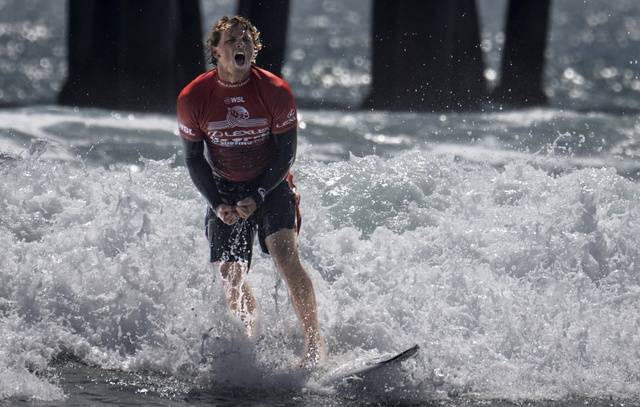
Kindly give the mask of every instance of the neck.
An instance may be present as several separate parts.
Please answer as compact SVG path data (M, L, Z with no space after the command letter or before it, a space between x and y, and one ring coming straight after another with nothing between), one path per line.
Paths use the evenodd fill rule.
M219 70L218 71L218 75L221 80L228 83L235 84L245 81L250 75L250 71L240 74L233 74Z

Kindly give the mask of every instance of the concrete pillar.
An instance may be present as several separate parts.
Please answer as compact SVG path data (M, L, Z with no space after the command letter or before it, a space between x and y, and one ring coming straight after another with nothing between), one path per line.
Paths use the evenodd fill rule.
M443 111L466 110L477 108L486 95L486 85L483 74L484 69L480 47L480 36L477 12L474 0L407 0L403 1L385 0L373 0L372 67L372 91L362 107L372 109L426 111Z
M239 0L238 14L248 18L257 28L260 31L263 48L260 52L257 59L256 65L282 77L282 68L284 64L286 55L286 42L289 20L290 0Z
M187 83L204 70L201 21L198 0L167 0L160 2L152 0L69 0L69 11L68 52L69 74L59 98L60 104L132 110L169 112L173 111L178 93Z
M547 97L543 89L543 73L550 13L551 0L510 0L508 8L506 30L506 40L502 58L500 83L490 97L497 103L513 107L520 107L540 105L546 105Z

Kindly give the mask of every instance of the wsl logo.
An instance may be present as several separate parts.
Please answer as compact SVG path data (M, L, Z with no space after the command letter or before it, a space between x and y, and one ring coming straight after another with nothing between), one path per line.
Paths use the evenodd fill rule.
M245 101L243 97L241 96L237 97L228 97L224 99L225 104L244 103L245 103Z
M195 134L193 130L187 126L179 122L179 127L180 131L185 134L191 136L195 136Z

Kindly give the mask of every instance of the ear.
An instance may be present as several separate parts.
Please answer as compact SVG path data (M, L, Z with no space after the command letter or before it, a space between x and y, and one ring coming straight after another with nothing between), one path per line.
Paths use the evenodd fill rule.
M215 58L219 58L220 56L220 55L216 48L214 47L211 48L212 54Z

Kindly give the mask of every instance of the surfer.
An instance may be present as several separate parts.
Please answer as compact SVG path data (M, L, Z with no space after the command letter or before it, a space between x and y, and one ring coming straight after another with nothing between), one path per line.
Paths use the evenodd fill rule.
M239 16L230 17L224 16L212 27L207 44L207 50L214 68L196 78L182 90L177 101L177 112L186 165L195 186L208 203L205 225L210 245L210 259L222 277L222 283L231 313L242 322L246 336L256 335L257 303L246 278L251 262L253 241L257 232L262 251L271 255L277 269L287 284L292 303L305 335L305 351L300 366L310 367L322 363L325 358L325 347L319 330L316 300L312 280L299 259L296 234L299 223L299 210L289 171L295 159L297 144L297 114L293 96L288 85L280 78L267 71L255 66L256 57L262 46L259 32L246 18Z

